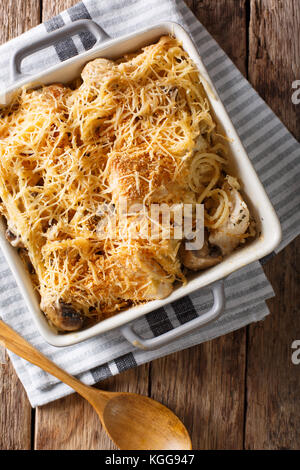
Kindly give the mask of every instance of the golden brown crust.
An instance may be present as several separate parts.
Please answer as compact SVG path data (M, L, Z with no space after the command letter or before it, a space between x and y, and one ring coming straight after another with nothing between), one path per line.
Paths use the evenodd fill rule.
M82 81L66 86L55 84L35 90L23 90L13 103L0 113L0 187L1 209L13 234L19 235L30 256L38 283L44 311L60 330L80 327L80 317L102 319L117 312L130 302L137 303L165 296L170 293L175 280L185 281L178 255L180 240L158 240L143 236L150 224L149 216L139 219L132 215L128 218L128 230L122 233L118 209L109 218L102 204L117 203L118 198L125 197L131 202L143 203L145 211L150 211L151 202L166 204L205 202L205 224L212 231L225 223L229 216L229 198L222 188L221 171L226 166L226 145L217 132L204 89L195 66L176 39L166 36L139 52L115 62L100 58L87 64L82 71ZM60 302L74 310L69 325L63 321Z

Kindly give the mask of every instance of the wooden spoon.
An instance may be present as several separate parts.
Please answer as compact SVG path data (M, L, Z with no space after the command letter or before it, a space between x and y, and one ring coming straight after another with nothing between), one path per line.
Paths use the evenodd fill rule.
M114 443L122 450L188 450L192 449L189 435L185 427L176 415L163 405L147 397L132 393L112 392L102 391L85 385L64 371L47 358L2 321L0 321L0 339L8 349L35 365L50 373L74 389L94 407L106 431Z

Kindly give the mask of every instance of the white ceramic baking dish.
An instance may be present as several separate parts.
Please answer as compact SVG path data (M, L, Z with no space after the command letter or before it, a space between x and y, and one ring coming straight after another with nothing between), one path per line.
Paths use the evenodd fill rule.
M256 219L260 236L250 243L238 249L216 266L206 271L190 275L187 285L177 287L169 297L163 300L150 302L124 310L116 315L82 331L63 334L57 332L48 323L39 307L39 301L26 271L16 251L5 239L5 222L1 221L0 234L0 245L11 268L28 307L40 332L49 343L55 346L69 346L113 329L119 328L121 333L135 346L147 349L157 348L179 337L216 319L222 312L225 306L223 279L234 271L271 253L281 241L281 230L278 218L231 122L190 37L182 27L176 23L168 22L113 40L96 24L90 20L80 20L49 34L48 33L36 43L26 44L16 50L11 59L11 84L2 97L2 102L7 103L21 86L35 87L40 85L60 82L66 83L79 76L84 65L89 61L99 57L114 59L154 42L162 35L172 34L182 42L184 48L196 64L203 78L214 115L218 122L231 140L230 147L232 158L232 170L239 178L243 185L244 195ZM208 285L211 286L214 299L213 305L208 311L197 318L156 338L146 339L139 337L133 329L134 320L150 312ZM32 77L23 75L20 69L22 60L27 56L60 40L79 33L84 30L91 32L97 38L97 43L92 49L48 69Z

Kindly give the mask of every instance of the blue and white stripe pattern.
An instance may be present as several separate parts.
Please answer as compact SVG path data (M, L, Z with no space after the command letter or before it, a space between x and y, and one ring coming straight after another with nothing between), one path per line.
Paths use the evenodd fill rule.
M282 249L298 235L300 227L300 196L299 192L300 156L300 145L258 95L210 35L181 0L91 0L85 0L56 17L0 47L0 80L6 85L8 80L8 62L12 49L21 41L32 39L45 31L51 32L69 22L85 18L91 18L102 26L110 36L116 37L165 20L171 20L182 24L190 33L217 89L276 210L283 228L283 240L278 250ZM36 330L5 260L1 254L0 259L0 313L3 319L35 346L62 367L88 384L93 384L110 376L154 359L192 346L238 329L252 322L261 320L269 313L265 301L274 294L259 262L253 263L230 276L225 282L227 302L226 311L218 321L175 342L156 351L137 351L115 331L100 336L71 347L60 349L47 345ZM209 289L202 290L150 314L136 322L136 331L147 337L161 334L201 314L210 302ZM41 405L71 393L71 389L39 369L11 353L11 358L33 406ZM88 32L68 39L25 60L23 69L33 73L57 63L92 47L95 40Z

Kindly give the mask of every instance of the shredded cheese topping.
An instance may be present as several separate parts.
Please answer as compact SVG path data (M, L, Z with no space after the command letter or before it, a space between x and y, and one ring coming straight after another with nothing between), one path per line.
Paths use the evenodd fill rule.
M176 39L163 36L157 43L147 47L141 52L127 56L115 62L104 59L97 59L87 64L82 73L82 80L68 86L56 84L35 90L23 90L10 106L0 112L0 184L1 210L8 222L9 230L19 238L27 251L35 271L34 279L42 299L41 304L43 310L62 301L73 306L85 316L101 320L129 304L169 295L175 280L185 281L178 255L180 240L159 240L132 235L132 227L137 227L140 234L149 227L152 219L129 217L125 230L119 230L119 239L111 237L111 218L107 218L99 208L105 203L115 206L115 224L119 224L119 197L123 197L133 203L142 203L144 208L155 202L172 204L185 203L205 203L205 223L208 230L218 229L228 217L230 206L228 194L222 187L222 170L226 164L226 139L218 134L204 89L195 66ZM99 237L99 224L104 227Z

